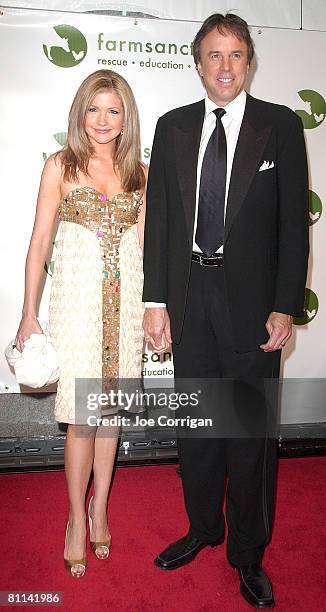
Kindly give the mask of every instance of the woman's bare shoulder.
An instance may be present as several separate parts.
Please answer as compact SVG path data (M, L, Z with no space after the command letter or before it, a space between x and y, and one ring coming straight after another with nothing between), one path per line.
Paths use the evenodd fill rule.
M60 183L62 179L63 174L62 153L61 151L53 154L49 156L45 163L43 170L42 176L42 180L50 181L54 181Z
M143 162L141 162L141 165L146 179L147 181L148 175L149 168L148 165Z
M63 152L60 150L50 155L47 159L45 163L45 167L50 168L55 172L62 172L63 168Z

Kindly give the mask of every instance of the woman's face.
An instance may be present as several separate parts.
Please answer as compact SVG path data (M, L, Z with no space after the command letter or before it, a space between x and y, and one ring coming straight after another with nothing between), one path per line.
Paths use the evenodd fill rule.
M120 97L113 90L105 90L95 95L86 113L84 127L90 141L92 145L105 145L114 142L121 132L124 121L124 111Z

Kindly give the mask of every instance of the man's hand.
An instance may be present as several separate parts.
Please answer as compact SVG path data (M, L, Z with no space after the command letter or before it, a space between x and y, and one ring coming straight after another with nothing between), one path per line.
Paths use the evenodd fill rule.
M268 342L259 346L265 352L271 352L283 348L292 335L292 316L282 313L276 312L272 312L269 316L266 324L266 328L270 336Z
M149 307L145 309L143 324L145 335L145 341L150 344L154 351L158 353L163 353L169 347L172 342L170 328L170 321L169 316L165 307Z

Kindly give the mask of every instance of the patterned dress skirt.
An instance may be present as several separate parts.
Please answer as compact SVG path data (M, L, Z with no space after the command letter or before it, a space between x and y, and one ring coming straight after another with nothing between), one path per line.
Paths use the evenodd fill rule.
M144 309L142 301L143 274L141 249L138 241L137 222L143 195L139 192L121 193L109 199L94 188L82 187L70 192L60 203L59 211L60 221L49 308L49 331L58 354L60 372L55 407L55 417L57 421L73 424L87 422L85 406L78 406L75 395L76 379L106 381L140 379L143 344L142 320Z

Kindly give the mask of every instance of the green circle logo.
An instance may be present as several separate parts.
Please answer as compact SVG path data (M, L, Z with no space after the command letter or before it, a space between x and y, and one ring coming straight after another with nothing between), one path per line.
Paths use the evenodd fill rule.
M310 323L314 319L317 314L319 307L319 303L317 295L310 289L306 287L305 291L304 312L304 317L294 317L293 321L295 325L304 325Z
M318 222L322 214L322 203L319 197L314 191L310 190L309 191L309 225L313 225Z
M309 107L309 112L305 110L295 110L296 114L302 119L303 125L305 129L312 129L318 127L324 121L326 114L326 102L323 96L317 92L313 90L300 90L298 94L302 101L306 103Z
M87 51L87 42L83 34L77 28L64 24L53 27L56 33L64 42L61 46L53 46L43 45L43 51L50 62L59 67L72 67L77 65L85 58Z

